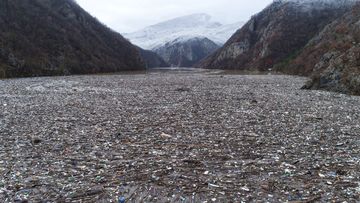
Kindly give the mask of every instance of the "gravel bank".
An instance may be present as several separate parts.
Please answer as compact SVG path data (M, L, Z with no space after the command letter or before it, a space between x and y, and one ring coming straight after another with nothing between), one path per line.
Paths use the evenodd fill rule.
M37 202L116 202L121 193L131 202L250 202L256 200L274 202L297 201L301 202L360 201L360 98L326 92L300 90L306 79L298 77L275 75L234 75L205 72L158 72L147 74L136 74L17 79L0 81L0 202L28 201Z

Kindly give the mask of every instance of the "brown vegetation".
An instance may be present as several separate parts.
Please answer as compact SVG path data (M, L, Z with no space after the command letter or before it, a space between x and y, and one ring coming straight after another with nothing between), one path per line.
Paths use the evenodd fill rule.
M277 65L276 69L288 72L293 72L297 70L288 70L287 64L296 56L302 48L328 24L333 20L339 17L352 8L346 4L341 7L326 6L318 8L315 5L313 10L302 9L290 2L275 2L254 17L242 28L236 33L232 37L225 45L224 47L197 65L198 67L207 68L236 69L259 70L267 70ZM239 47L242 49L233 49L237 44L246 45Z
M0 59L6 77L50 75L75 74L107 72L142 69L145 67L136 48L132 45L119 34L109 29L82 9L73 0L0 0Z
M288 66L297 71L291 72L297 74L311 75L312 79L306 86L306 88L323 89L336 91L353 94L360 94L360 46L359 42L360 28L360 5L354 7L352 11L348 13L341 18L328 25L321 33L308 44L305 48Z

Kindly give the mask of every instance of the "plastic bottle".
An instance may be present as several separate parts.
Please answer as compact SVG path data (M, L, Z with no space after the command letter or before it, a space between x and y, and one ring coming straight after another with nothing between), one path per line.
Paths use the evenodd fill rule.
M120 195L118 202L119 203L125 203L126 201L125 202L125 197L121 196Z

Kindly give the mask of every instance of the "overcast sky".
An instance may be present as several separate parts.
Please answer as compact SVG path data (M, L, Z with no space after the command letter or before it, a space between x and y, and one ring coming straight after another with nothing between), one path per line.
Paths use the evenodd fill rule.
M196 13L206 13L212 16L214 20L223 23L231 23L241 21L246 21L254 14L260 11L273 1L271 0L76 0L82 7L96 17L101 21L113 29L121 33L132 32L153 24L176 17Z

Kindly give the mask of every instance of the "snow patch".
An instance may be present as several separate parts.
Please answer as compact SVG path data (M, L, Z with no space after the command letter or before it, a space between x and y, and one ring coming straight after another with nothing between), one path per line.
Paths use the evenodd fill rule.
M303 10L314 10L328 8L340 8L346 6L346 7L355 3L355 2L359 2L359 0L277 0L273 2L276 3L290 3L293 5L298 7Z
M223 44L240 28L245 24L241 22L225 25L211 20L211 16L204 14L194 14L192 15L184 16L170 20L154 25L150 26L138 31L133 33L123 34L126 38L130 40L133 44L137 45L144 49L153 50L157 48L175 40L182 40L186 41L192 38L207 38L213 41L219 45Z

